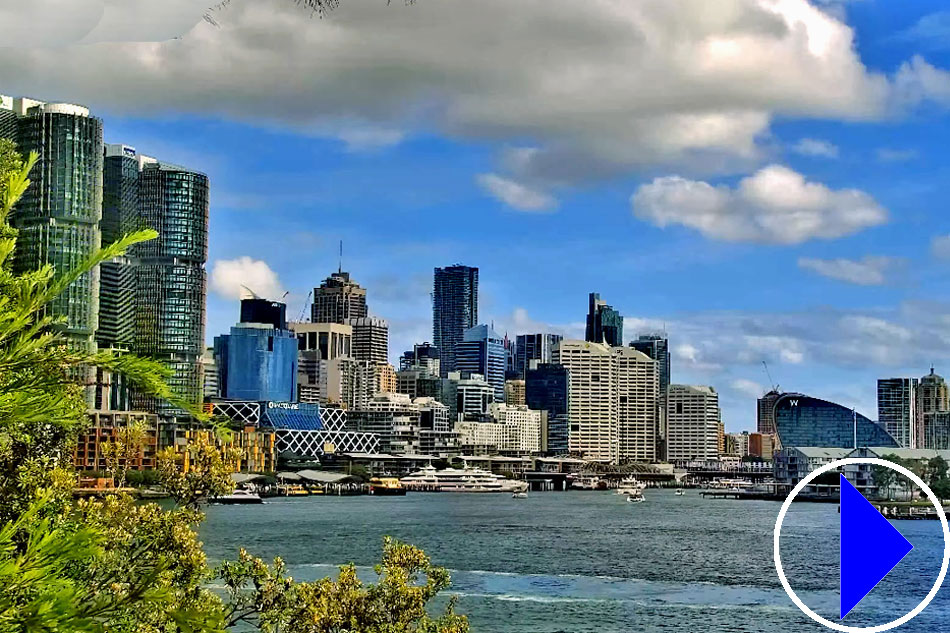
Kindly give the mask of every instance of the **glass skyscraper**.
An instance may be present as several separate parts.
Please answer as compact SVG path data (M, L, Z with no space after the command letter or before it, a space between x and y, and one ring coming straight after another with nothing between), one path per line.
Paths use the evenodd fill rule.
M136 353L162 360L174 371L169 383L179 396L191 402L200 402L202 394L201 357L204 350L206 280L205 266L208 248L209 183L206 175L181 167L142 157L139 178L139 211L143 225L158 230L159 238L135 246L131 254L135 263L136 299ZM182 414L168 403L139 399L135 405L169 417Z
M773 410L775 426L782 447L800 447L845 448L868 447L898 447L897 441L885 431L883 427L851 409L838 404L800 394L786 393L776 399Z
M436 268L434 272L433 315L433 345L440 351L440 371L442 377L446 377L448 373L456 371L456 346L463 341L463 337L466 330L475 326L478 320L478 268L460 265L441 268Z
M9 136L12 129L13 116L17 118L15 140L24 155L37 151L40 159L30 174L31 184L13 211L10 223L19 231L13 269L18 272L32 271L49 264L60 274L77 266L101 246L100 222L102 211L103 133L101 120L90 115L88 108L72 104L46 103L28 99L3 97L4 129ZM90 351L94 349L94 336L98 323L99 270L95 270L83 275L49 305L51 315L66 318L62 328L71 344Z
M878 380L877 390L878 410L878 422L903 448L919 448L916 424L916 403L918 382L917 378L889 378Z
M669 350L669 341L665 335L655 334L641 335L635 340L630 342L629 346L645 354L658 362L660 395L662 397L666 394L670 385L671 369L671 358Z
M529 409L547 411L547 452L551 455L562 455L569 453L569 373L566 367L555 364L539 364L536 368L527 370L525 374L525 402Z
M516 339L514 371L523 379L531 365L531 361L535 361L539 364L551 363L554 349L563 337L557 334L536 333L518 335Z
M467 375L478 374L484 376L486 381L493 386L495 402L505 402L505 388L506 352L503 339L487 325L479 325L464 331L463 340L455 346L457 371Z
M601 299L598 293L589 293L589 311L587 316L585 340L589 342L602 343L612 347L623 346L623 318L621 314Z

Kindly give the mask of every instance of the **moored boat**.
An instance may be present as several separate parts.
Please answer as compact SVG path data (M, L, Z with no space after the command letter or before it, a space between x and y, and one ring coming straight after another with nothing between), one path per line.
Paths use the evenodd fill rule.
M408 491L433 492L459 492L474 493L505 492L510 493L525 492L529 486L525 481L509 480L502 476L478 468L466 469L449 468L442 470L437 470L430 465L421 470L402 478L399 483Z
M405 495L407 491L405 487L401 484L399 479L394 477L373 477L369 483L369 494L376 496L398 496Z
M259 504L263 503L262 498L257 494L247 490L241 489L237 489L232 494L215 497L210 499L210 503L216 504L229 505L255 504Z

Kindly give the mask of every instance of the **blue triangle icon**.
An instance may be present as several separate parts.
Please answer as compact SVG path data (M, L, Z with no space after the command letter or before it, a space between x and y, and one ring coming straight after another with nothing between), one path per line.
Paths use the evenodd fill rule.
M840 615L842 619L855 608L860 602L914 547L844 476L840 474Z

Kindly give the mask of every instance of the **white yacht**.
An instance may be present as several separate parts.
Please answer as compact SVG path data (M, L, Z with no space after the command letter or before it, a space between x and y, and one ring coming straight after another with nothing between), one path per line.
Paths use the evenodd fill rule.
M631 503L640 503L646 501L641 491L637 491L637 492L627 495L626 500Z
M244 489L236 489L230 494L211 498L209 502L215 504L232 505L260 504L264 502L261 497L255 493Z
M617 494L630 496L633 495L642 495L643 490L646 488L646 485L632 477L628 477L620 481L617 491Z
M481 469L460 469L450 468L438 471L434 467L428 466L401 479L399 483L409 491L436 492L492 492L515 493L525 492L529 486L526 482L507 479L501 475L497 475Z

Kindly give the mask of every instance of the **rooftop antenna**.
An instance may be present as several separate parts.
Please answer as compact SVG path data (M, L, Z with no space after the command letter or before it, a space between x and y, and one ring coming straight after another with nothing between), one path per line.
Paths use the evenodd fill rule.
M343 246L343 240L341 239L339 243L339 262L338 273L342 275L342 268Z

